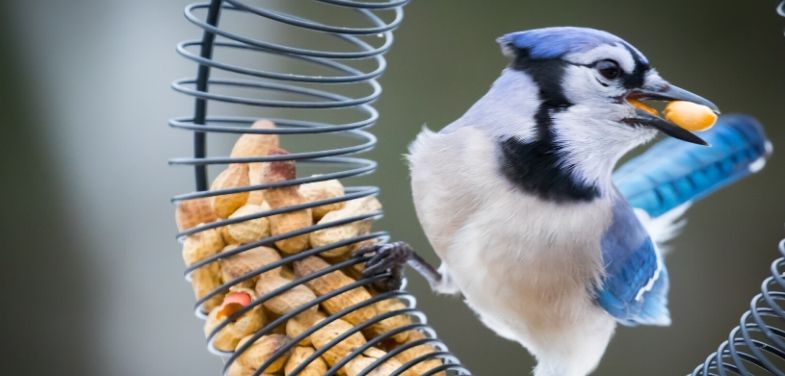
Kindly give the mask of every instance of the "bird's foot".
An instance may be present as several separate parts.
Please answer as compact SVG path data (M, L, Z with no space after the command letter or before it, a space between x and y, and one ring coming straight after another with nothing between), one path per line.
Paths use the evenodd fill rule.
M371 258L367 261L363 276L372 277L386 274L386 278L379 281L375 287L381 291L398 290L402 287L404 266L409 265L427 280L433 290L439 292L453 292L454 287L450 287L450 281L435 268L419 255L406 242L394 242L392 243L378 244L361 249L354 254L361 255L372 254Z
M397 290L401 288L403 281L403 273L405 265L413 258L414 252L412 248L407 244L403 242L377 244L363 248L355 252L356 255L361 255L372 254L372 257L366 262L362 277L369 278L378 276L382 274L388 274L388 277L380 280L373 286L382 291L386 291Z

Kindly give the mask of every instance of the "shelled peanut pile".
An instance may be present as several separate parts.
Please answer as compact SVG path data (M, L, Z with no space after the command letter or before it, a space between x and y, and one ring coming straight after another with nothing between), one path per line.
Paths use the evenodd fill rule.
M291 282L347 259L362 244L353 243L298 260L257 275L249 275L264 266L313 247L324 246L370 233L371 220L363 220L310 232L276 241L274 247L260 246L218 259L195 270L192 274L192 286L197 299L203 298L223 284L238 280L234 285L209 299L203 306L207 314L204 331L208 336L223 322L258 298ZM252 375L281 348L289 349L262 371L262 375L289 375L312 354L353 327L384 313L406 308L405 304L397 298L386 299L353 311L326 325L294 345L292 339L331 315L369 299L378 292L361 286L311 306L260 338L237 357L228 370L230 376ZM184 240L183 257L188 267L204 259L268 237L283 234L316 224L328 223L359 215L378 212L382 205L372 196L265 217L255 218L195 233ZM176 221L181 231L219 220L233 219L271 210L342 196L345 190L338 180L223 195L184 201L177 206ZM355 282L362 269L356 265L345 270L337 270L293 287L255 306L225 326L214 336L213 345L217 350L233 353L269 322L296 309L310 304L318 297ZM296 176L295 163L291 161L231 164L214 179L211 191L293 180ZM306 376L321 375L353 351L377 336L414 322L408 315L396 315L367 327L326 350L298 374ZM426 338L421 331L408 330L381 341L347 363L339 371L340 375L355 376L388 352L403 344ZM258 157L286 154L275 134L243 134L230 152L233 158ZM397 354L373 370L369 375L389 375L408 361L438 350L430 344L423 344ZM442 360L431 358L412 366L403 375L410 376L419 375L441 365ZM259 120L251 128L274 128L272 121Z

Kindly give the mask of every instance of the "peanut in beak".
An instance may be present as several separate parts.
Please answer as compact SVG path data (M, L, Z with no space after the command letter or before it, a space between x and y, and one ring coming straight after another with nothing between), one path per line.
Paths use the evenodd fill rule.
M627 102L633 106L646 112L654 116L659 116L659 112L654 108L634 98L629 98L628 97Z
M663 112L666 119L672 122L680 127L690 131L700 132L710 129L716 122L718 118L717 114L708 107L695 103L684 101L671 101L666 107Z
M706 106L686 101L670 101L662 112L665 119L686 130L696 132L700 132L708 130L716 123L718 116L713 110ZM631 105L652 115L659 117L661 113L656 109L634 98L628 98L627 100Z

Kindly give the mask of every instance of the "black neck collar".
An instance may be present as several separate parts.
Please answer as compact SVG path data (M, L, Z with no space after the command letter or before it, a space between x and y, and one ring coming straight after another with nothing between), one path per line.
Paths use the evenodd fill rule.
M600 196L599 188L579 181L567 171L568 167L563 164L564 154L555 143L552 126L554 114L566 110L572 106L562 91L562 82L566 63L559 59L539 60L530 59L525 51L519 50L510 68L527 73L539 87L540 105L535 117L537 132L537 141L524 142L514 137L504 138L498 140L501 171L506 178L520 189L544 199L560 202L575 201L590 201Z

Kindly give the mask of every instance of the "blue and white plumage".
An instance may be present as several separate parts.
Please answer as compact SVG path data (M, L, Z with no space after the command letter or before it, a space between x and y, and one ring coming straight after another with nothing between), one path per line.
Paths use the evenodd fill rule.
M519 49L527 49L529 55L540 59L547 59L560 58L569 53L579 53L588 51L604 45L610 46L619 45L634 51L643 62L648 64L647 60L636 48L620 38L607 32L594 29L571 27L553 27L512 33L503 36L497 40L502 46L506 53L510 52L507 48L512 47Z
M538 360L535 376L583 376L595 369L617 325L668 325L670 321L667 305L668 276L659 245L673 234L652 234L653 225L664 220L666 229L693 201L759 168L770 149L759 125L749 117L724 117L714 129L702 135L713 147L684 143L704 143L700 138L664 120L637 110L626 99L666 99L690 101L716 108L708 101L668 83L649 65L648 59L632 45L609 33L583 28L548 28L510 34L499 39L505 53L514 59L484 96L457 120L437 133L425 129L411 146L409 157L414 200L419 220L442 264L437 273L413 257L407 261L428 278L436 292L461 293L480 319L500 336L522 343ZM658 131L682 140L666 139L613 173L616 163L626 152L654 138Z
M598 303L622 324L629 325L645 324L666 325L670 323L667 307L667 272L653 242L668 240L673 234L652 234L660 238L653 241L647 232L633 214L632 207L638 209L645 222L674 212L680 215L686 207L720 188L761 169L772 148L765 136L761 125L752 117L742 115L724 116L714 128L701 136L713 147L707 148L685 143L672 139L666 139L653 146L644 154L623 165L614 175L614 181L624 199L618 199L613 224L607 231L610 241L602 243L603 257L606 262L606 278L598 294Z
M701 136L712 146L710 148L700 147L672 139L666 139L653 146L644 154L626 163L614 173L614 180L624 196L634 207L645 210L649 216L658 217L681 205L691 203L709 194L722 187L763 168L766 157L771 152L772 146L766 138L761 125L752 117L744 115L722 116L718 125Z
M612 224L606 229L600 245L604 264L604 280L597 290L596 299L600 306L619 322L626 325L648 324L653 325L670 325L670 317L667 307L668 276L661 256L648 232L637 218L632 208L623 197L618 195L613 198Z

